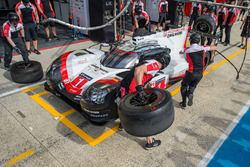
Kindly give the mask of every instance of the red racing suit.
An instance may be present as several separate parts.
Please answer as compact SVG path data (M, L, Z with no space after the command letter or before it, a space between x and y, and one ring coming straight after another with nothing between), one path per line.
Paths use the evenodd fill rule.
M131 93L136 92L136 80L134 74L134 70L130 70L132 71L124 78L122 83L121 86L120 90L121 94L121 97L125 96L127 94ZM145 86L155 75L160 69L161 71L160 64L157 60L151 59L153 60L147 60L142 64L139 65L146 65L147 67L147 73L143 75L142 85Z
M159 13L167 13L168 11L168 2L164 0L161 0L159 3L158 7Z
M7 21L3 24L1 36L4 38L7 37L13 38L17 38L20 37L20 30L24 29L23 28L23 23L22 25L21 20L19 20L19 24L18 22L17 26L12 26L9 21Z
M22 1L18 3L17 2L15 9L15 10L17 13L21 13L21 17L20 19L24 24L27 23L31 23L36 22L35 13L36 11L37 13L37 10L35 6L31 3L30 3L26 6L24 5Z
M188 48L187 48L185 52L186 56L186 59L189 65L189 67L187 71L191 73L202 73L204 71L205 61L205 52L209 51L210 49L210 47L208 46L204 47L197 44L193 44Z
M236 8L232 8L228 9L228 14L226 19L225 20L224 24L227 25L231 26L232 25L236 22L237 17L239 13L239 10Z
M55 17L55 14L53 9L51 5L49 0L35 0L35 4L41 8L42 10L42 12L39 11L40 14L45 18L51 17Z

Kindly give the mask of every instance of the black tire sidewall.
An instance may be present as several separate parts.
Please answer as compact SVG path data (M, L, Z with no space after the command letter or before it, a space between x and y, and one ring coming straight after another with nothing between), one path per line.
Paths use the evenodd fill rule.
M152 91L157 94L158 98L157 99L156 101L152 103L151 107L147 106L148 107L136 107L130 104L129 100L130 102L131 97L135 96L135 94L131 94L123 98L118 108L119 118L120 116L121 123L124 128L129 134L139 137L144 137L158 134L169 128L172 124L174 120L174 109L172 99L170 93L165 91L166 90L150 88L149 91ZM159 97L162 99L158 99Z
M44 74L43 75L43 70L41 64L39 62L35 61L30 61L30 66L26 68L19 68L23 66L24 67L25 62L23 61L19 61L21 62L14 63L11 67L10 72L12 80L17 83L30 83L38 81L42 79Z

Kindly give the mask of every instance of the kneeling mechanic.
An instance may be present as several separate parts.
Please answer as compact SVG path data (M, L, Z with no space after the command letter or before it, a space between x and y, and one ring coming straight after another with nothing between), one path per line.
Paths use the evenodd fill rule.
M158 71L163 69L169 64L170 60L171 59L165 55L169 55L169 49L168 51L164 50L165 51L157 54L158 55L148 56L144 56L140 59L139 63L123 80L121 84L120 92L122 97L130 93L137 92L136 96L135 97L139 104L142 105L145 103L147 96L148 95L144 92L144 88L147 84L155 75ZM159 146L162 142L159 140L154 139L153 137L149 136L150 137L146 137L147 142L145 146L145 149L151 149L151 148Z

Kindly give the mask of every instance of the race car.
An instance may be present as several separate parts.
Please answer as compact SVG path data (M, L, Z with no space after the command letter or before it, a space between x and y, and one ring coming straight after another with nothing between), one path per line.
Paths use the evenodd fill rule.
M159 32L141 36L133 37L131 40L111 48L109 52L105 52L101 50L91 48L67 52L56 59L49 67L46 73L46 77L47 81L45 85L46 89L57 95L63 96L69 99L73 102L81 105L83 115L92 122L97 123L103 123L118 118L117 105L119 101L118 97L120 84L128 72L138 63L141 56L147 56L147 54L157 54L157 50L164 49L171 50L170 55L170 62L168 66L156 74L147 84L153 88L160 88L164 89L168 87L172 84L180 80L184 76L185 72L188 68L188 64L183 54L186 44L188 33L188 27L184 25L184 27L173 29L163 32ZM206 55L205 62L207 66L211 62L211 54L209 51Z

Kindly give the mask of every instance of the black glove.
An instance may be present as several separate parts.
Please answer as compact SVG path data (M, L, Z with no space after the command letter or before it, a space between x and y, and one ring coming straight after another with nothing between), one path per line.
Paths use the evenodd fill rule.
M145 103L146 99L146 95L147 95L144 91L144 89L142 85L137 85L139 86L136 86L137 93L135 97L138 102L138 103L143 104Z
M20 49L16 46L12 48L19 54L21 54L22 53Z

